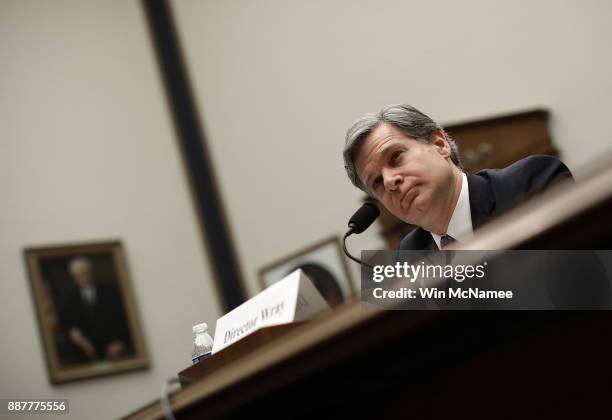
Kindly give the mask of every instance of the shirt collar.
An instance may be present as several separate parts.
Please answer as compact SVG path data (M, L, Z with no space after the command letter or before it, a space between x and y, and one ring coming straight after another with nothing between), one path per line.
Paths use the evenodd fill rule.
M462 173L462 181L460 194L456 205L450 220L446 233L458 241L461 242L467 241L473 237L473 228L471 214L471 210L469 198L469 190L466 173ZM441 249L441 235L430 232L438 248Z

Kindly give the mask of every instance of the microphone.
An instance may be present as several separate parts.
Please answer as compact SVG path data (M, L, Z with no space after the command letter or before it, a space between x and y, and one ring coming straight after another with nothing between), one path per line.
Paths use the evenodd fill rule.
M372 202L366 202L356 211L350 219L348 223L349 231L347 236L353 233L361 233L367 229L376 219L379 216L380 212L379 208Z
M380 212L379 208L372 202L366 202L353 214L348 223L349 230L348 230L343 239L343 249L346 255L352 260L360 264L373 269L371 265L366 263L351 255L348 251L346 245L346 240L348 236L354 233L360 234L367 229L376 219L379 216Z

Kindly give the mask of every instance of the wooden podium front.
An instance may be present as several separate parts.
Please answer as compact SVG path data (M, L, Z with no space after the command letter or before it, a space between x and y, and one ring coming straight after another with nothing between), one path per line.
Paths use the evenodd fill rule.
M275 339L300 326L303 322L294 323L263 328L249 335L204 361L191 366L178 373L179 382L183 388L196 382L206 377L215 371L219 370L243 357L251 353L252 351L272 342Z
M262 343L253 342L225 361L205 360L201 368L193 367L178 374L186 385L170 397L176 419L229 418L326 418L330 417L413 418L441 419L448 418L582 418L609 417L608 401L612 395L612 312L606 311L380 311L362 309L358 301L346 303L314 320L275 332ZM612 166L606 165L588 176L577 186L561 186L522 206L483 230L465 249L612 249ZM152 419L163 418L158 400L126 417L132 419Z

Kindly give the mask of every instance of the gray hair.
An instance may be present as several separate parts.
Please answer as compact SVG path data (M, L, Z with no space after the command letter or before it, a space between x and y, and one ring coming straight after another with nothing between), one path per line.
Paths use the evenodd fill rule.
M92 264L90 259L86 257L82 256L78 256L71 259L68 264L68 269L71 274L74 273L76 266L81 265L85 265L89 268L91 269Z
M450 159L458 168L463 169L460 160L456 143L444 130L441 126L429 117L410 105L395 104L387 106L379 112L369 113L355 122L347 132L343 154L347 175L354 185L365 192L370 193L357 174L354 160L359 148L367 136L381 123L387 123L394 126L407 136L412 137L423 143L429 143L437 130L443 134L451 149Z

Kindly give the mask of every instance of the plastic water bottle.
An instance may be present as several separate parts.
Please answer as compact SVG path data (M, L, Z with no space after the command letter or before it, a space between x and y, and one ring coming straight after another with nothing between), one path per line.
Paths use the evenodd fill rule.
M201 323L193 326L192 330L195 335L192 354L192 363L195 364L202 361L210 356L212 351L213 341L212 337L208 333L208 327L206 323Z

